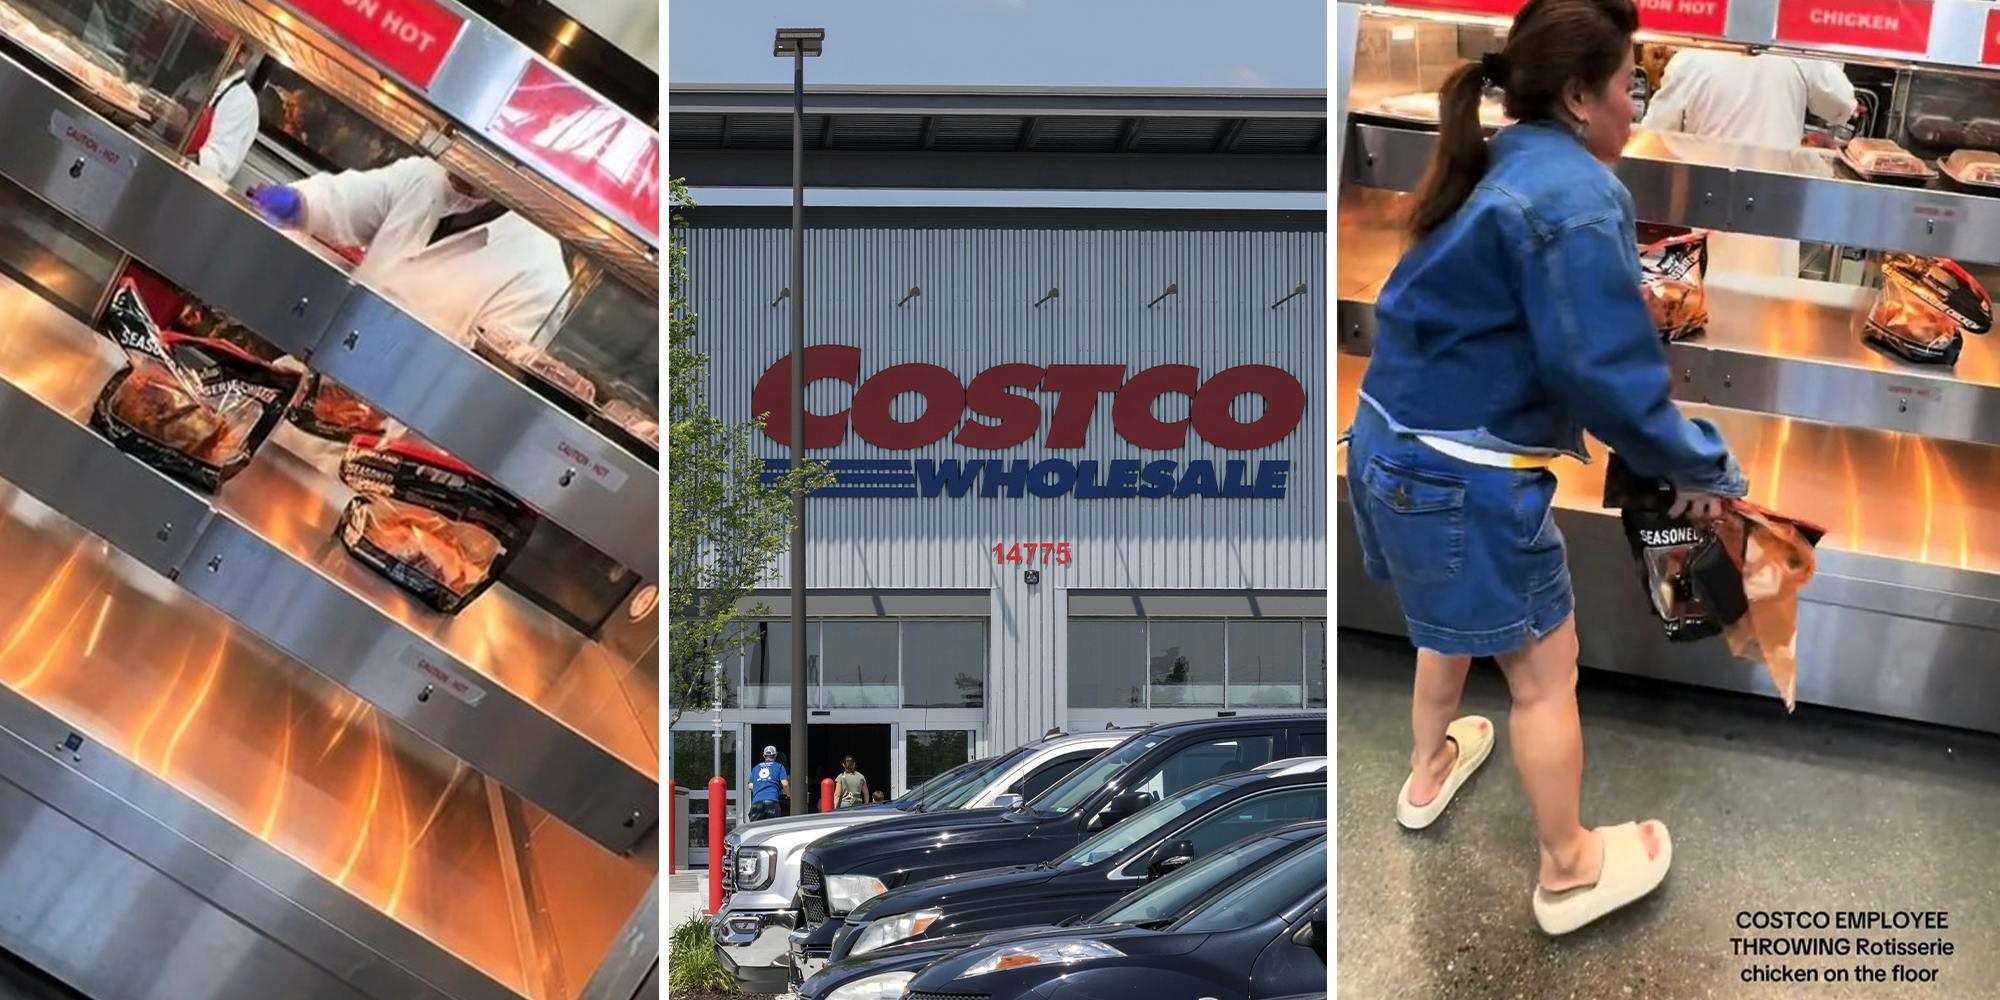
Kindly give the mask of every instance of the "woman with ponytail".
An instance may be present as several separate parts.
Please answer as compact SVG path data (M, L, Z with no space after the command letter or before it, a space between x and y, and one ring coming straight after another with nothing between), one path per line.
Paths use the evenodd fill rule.
M1745 496L1748 486L1715 427L1683 417L1670 399L1665 356L1641 296L1633 202L1613 172L1635 117L1629 94L1637 16L1632 0L1529 0L1515 19L1503 50L1457 68L1440 89L1440 139L1409 218L1412 243L1377 299L1377 340L1349 444L1348 469L1357 531L1369 574L1392 583L1417 648L1411 770L1394 807L1399 822L1412 830L1430 826L1495 744L1492 723L1475 715L1454 719L1472 657L1495 657L1513 695L1508 731L1514 762L1534 814L1540 857L1532 910L1545 933L1565 934L1649 893L1664 879L1672 854L1667 829L1657 819L1586 829L1581 820L1582 741L1575 693L1578 647L1563 539L1553 517L1555 458L1587 459L1586 430L1618 452L1635 472L1675 483L1680 512L1712 519L1724 498ZM1499 88L1512 126L1487 139L1477 116L1483 90Z

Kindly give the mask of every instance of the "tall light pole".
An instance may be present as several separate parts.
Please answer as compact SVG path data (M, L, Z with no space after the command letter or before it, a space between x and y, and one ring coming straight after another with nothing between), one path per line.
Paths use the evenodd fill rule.
M804 376L803 105L804 57L821 55L825 33L824 29L778 29L774 42L774 57L792 57L794 68L792 135L793 190L791 233L790 334L790 441L793 478L790 589L791 650L790 747L791 810L794 816L808 813L807 794L812 787L807 751L808 687L806 672L807 617L806 612L805 492L799 482L805 459L804 426Z

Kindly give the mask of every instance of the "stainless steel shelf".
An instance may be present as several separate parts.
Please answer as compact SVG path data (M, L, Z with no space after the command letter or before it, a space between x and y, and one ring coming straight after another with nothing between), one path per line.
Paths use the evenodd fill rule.
M332 377L492 479L585 542L648 579L657 579L658 472L649 465L349 277L345 264L309 241L271 228L238 196L193 174L90 112L10 60L0 58L0 123L15 138L0 146L0 173L286 350Z
M1951 572L1958 592L2000 601L2000 481L1991 474L2000 455L1985 447L1862 428L1838 426L1696 404L1686 411L1713 420L1721 429L1751 482L1753 502L1818 523L1830 530L1820 549L1836 554L1821 567L1842 576L1842 567L1865 567L1886 561ZM1590 465L1564 460L1557 465L1559 507L1601 513L1605 448L1592 439ZM1342 354L1337 363L1337 427L1351 424L1367 359ZM1878 569L1852 573L1862 579L1883 575ZM2000 604L1989 623L2000 628Z
M340 41L292 0L180 0L207 19L236 29L283 58L288 66L411 145L439 152L446 161L555 235L585 251L645 294L658 294L659 219L636 220L601 195L538 164L534 155L494 126L512 87L531 66L543 68L586 94L590 92L526 46L452 0L431 0L436 6L464 19L464 28L427 86ZM665 162L658 154L658 132L605 100L599 121L592 122L593 141L603 141L616 118L617 127L652 139L655 169Z
M9 336L0 339L0 476L55 508L149 568L171 578L227 616L600 843L621 851L643 841L656 821L657 749L639 670L503 587L494 587L454 618L430 612L349 557L332 536L345 490L286 448L295 433L286 427L213 499L199 496L117 450L85 425L101 387L123 363L115 347L21 286L0 279L0 313L9 316Z
M1726 6L1726 24L1720 34L1708 35L1644 32L1645 38L1681 38L1803 53L1834 53L1898 65L1927 65L1990 71L1996 68L1987 60L1983 46L1990 32L1988 17L1993 5L1982 0L1924 0L1901 9L1906 17L1928 16L1931 23L1922 43L1905 50L1888 45L1866 46L1811 44L1788 41L1780 37L1777 27L1778 0L1736 0ZM1425 0L1423 7L1375 3L1364 0L1338 0L1343 5L1374 9L1390 15L1506 25L1520 5L1516 4L1502 16L1492 13L1498 5L1478 0Z
M1862 329L1876 292L1867 288L1814 281L1762 278L1717 272L1707 279L1710 322L1704 335L1667 346L1676 397L1684 401L1984 445L2000 445L2000 339L1971 336L1955 368L1913 365L1883 355L1862 343ZM1393 221L1404 199L1381 192L1352 192L1341 200L1335 334L1339 352L1359 356L1371 354L1375 332L1374 304L1403 244Z
M91 995L336 998L358 995L436 1000L508 1000L559 997L545 982L550 967L591 968L606 955L615 926L645 894L652 875L552 823L530 834L505 820L508 797L481 775L227 621L166 580L14 487L0 487L0 692L0 854L32 858L33 864L0 866L0 895L40 918L9 925L9 945ZM604 861L566 871L597 895L592 910L537 914L530 902L552 872L544 863L581 845Z
M1616 171L1631 193L1640 220L1763 236L1947 257L1970 263L2000 264L2000 199L1937 187L1901 187L1860 181L1844 171L1828 151L1816 149L1779 150L1757 149L1676 133L1635 132ZM1363 187L1404 192L1416 189L1436 141L1435 133L1365 117L1358 109L1350 113L1351 135L1346 181Z
M1799 701L2000 733L2000 676L1986 668L2000 616L2000 501L1992 449L1858 428L1832 426L1725 409L1691 406L1690 411L1717 421L1747 470L1753 500L1830 529L1818 550L1818 574L1801 596ZM1684 645L1666 642L1637 581L1627 541L1615 513L1601 508L1604 449L1592 441L1593 464L1558 463L1557 520L1565 535L1578 602L1577 618L1585 666L1745 692L1772 694L1761 668L1733 659L1720 641ZM1343 453L1336 492L1338 619L1341 626L1402 635L1405 627L1391 591L1361 572ZM1342 354L1338 363L1337 427L1353 420L1366 359Z

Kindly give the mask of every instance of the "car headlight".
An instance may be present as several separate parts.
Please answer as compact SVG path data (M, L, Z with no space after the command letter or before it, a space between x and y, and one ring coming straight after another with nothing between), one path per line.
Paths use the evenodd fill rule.
M1039 966L1065 966L1096 959L1121 957L1124 953L1109 944L1085 940L1042 942L1000 947L965 970L956 978L964 979L1006 970Z
M825 878L825 886L830 908L836 912L843 913L851 911L867 900L886 891L884 883L874 877L861 875L832 875Z
M740 849L736 857L735 885L739 891L758 891L768 888L774 879L776 850L770 847L751 847Z
M918 974L912 972L886 972L880 975L856 980L826 995L826 1000L902 1000L903 991Z
M868 924L861 932L849 954L858 955L885 947L917 936L923 933L943 915L941 909L931 908L880 919Z

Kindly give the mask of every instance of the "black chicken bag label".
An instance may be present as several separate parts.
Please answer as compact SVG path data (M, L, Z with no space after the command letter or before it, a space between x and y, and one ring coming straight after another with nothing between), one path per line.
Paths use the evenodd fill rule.
M299 376L272 366L228 342L159 330L130 283L115 290L104 319L103 332L124 351L130 364L109 379L93 406L89 424L124 452L190 485L212 493L241 470L275 427L298 388Z
M1892 252L1883 258L1883 287L1869 314L1863 333L1864 342L1890 355L1912 363L1951 366L1959 359L1966 334L1986 334L1992 327L1992 303L1986 290L1955 261Z
M1636 476L1615 453L1608 465L1603 506L1620 511L1620 519L1638 570L1639 581L1669 641L1690 642L1717 636L1748 612L1739 571L1713 532L1687 518L1670 515L1676 492L1669 483Z
M358 494L343 512L334 533L352 555L436 611L453 615L489 588L518 554L538 522L537 514L520 501L483 478L468 466L439 452L364 434L353 439L341 463L341 479ZM429 557L419 545L399 546L389 540L395 532L428 534ZM491 548L479 553L462 543L470 540ZM437 553L439 545L451 551Z

